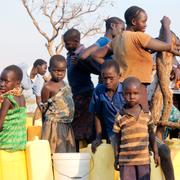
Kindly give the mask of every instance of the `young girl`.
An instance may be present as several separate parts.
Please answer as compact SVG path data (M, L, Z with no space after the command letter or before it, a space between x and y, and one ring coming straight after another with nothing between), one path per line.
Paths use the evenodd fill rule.
M70 88L63 80L65 76L66 70L67 64L66 66L66 61L64 57L60 55L55 55L51 57L50 62L49 71L51 75L51 80L47 82L44 86L42 90L42 106L43 120L43 124L42 139L46 139L49 140L52 153L56 153L75 152L75 143L73 131L71 125L72 119L73 121L74 111L74 105Z
M25 101L24 97L21 92L22 92L20 85L22 78L23 75L21 70L18 66L12 65L7 67L6 67L1 74L0 80L0 84L1 98L2 102L0 110L0 150L4 150L12 152L15 151L24 150L26 145L26 112Z

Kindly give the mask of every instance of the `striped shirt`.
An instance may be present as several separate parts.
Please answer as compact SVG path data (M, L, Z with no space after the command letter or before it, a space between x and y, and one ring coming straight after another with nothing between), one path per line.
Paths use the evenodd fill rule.
M142 109L139 116L137 119L133 116L129 114L126 114L122 116L118 115L117 114L116 119L113 127L113 131L116 133L121 133L120 145L119 158L119 164L122 165L143 165L148 164L150 163L149 158L149 149L148 151L149 139L148 126L153 124L153 122L150 117L148 113L145 113Z

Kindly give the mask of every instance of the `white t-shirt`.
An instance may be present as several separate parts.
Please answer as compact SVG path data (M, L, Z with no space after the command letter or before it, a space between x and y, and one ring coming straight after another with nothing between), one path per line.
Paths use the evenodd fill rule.
M19 65L19 66L23 72L23 78L21 82L21 85L23 89L23 95L24 95L26 100L27 112L34 112L37 106L36 101L36 96L41 96L41 91L43 87L44 83L44 81L43 77L39 74L36 75L34 79L30 79L30 73L33 67L32 66L28 67L28 65L24 63L22 64Z

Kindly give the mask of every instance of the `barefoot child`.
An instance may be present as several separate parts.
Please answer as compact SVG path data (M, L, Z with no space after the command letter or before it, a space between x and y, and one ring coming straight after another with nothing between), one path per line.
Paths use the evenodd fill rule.
M21 90L20 85L22 78L23 74L21 69L17 66L13 65L10 65L3 70L1 74L0 81L0 93L1 91L2 102L0 110L0 150L3 150L12 152L17 151L24 150L26 145L26 113L25 100L23 95L22 94L22 88Z
M74 105L70 88L63 80L65 76L66 70L67 64L66 66L66 61L64 57L60 55L53 55L50 60L49 71L51 75L51 80L47 82L44 86L42 90L42 102L43 124L42 139L46 139L49 140L52 153L56 153L75 152L75 143L74 136L71 124L74 114Z
M125 100L125 104L122 112L122 116L117 114L113 130L117 135L116 154L115 168L120 170L120 176L121 180L126 180L143 179L150 180L150 158L149 151L148 147L149 143L154 153L154 160L156 165L158 166L160 162L157 145L155 139L155 135L153 129L153 122L150 118L149 114L145 112L140 104L141 93L141 88L142 84L137 78L133 77L129 77L123 81L123 95Z

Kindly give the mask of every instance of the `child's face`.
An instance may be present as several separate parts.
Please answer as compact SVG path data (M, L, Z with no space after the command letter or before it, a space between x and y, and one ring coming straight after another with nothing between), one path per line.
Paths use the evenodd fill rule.
M45 64L37 66L37 68L38 74L43 75L41 76L45 75L45 74L47 70L47 64Z
M135 105L139 104L140 98L140 85L132 84L128 85L125 87L124 93L123 91L124 98L128 106L133 107Z
M147 23L147 14L145 12L141 11L138 16L139 17L137 17L132 20L132 24L134 25L134 30L137 31L145 32L147 26L146 21Z
M66 72L66 63L64 62L58 62L52 67L50 67L49 71L50 69L51 76L53 81L58 82L64 79Z
M11 90L17 87L20 83L15 77L16 77L14 72L12 71L8 71L4 70L1 75L0 80L0 87L3 92L6 92Z
M76 40L72 39L64 39L65 47L67 50L67 51L72 52L73 52L78 48L80 43Z
M102 77L103 83L106 87L108 90L116 90L117 87L119 83L119 75L116 71L114 67L109 67L111 68L107 68L102 71Z

